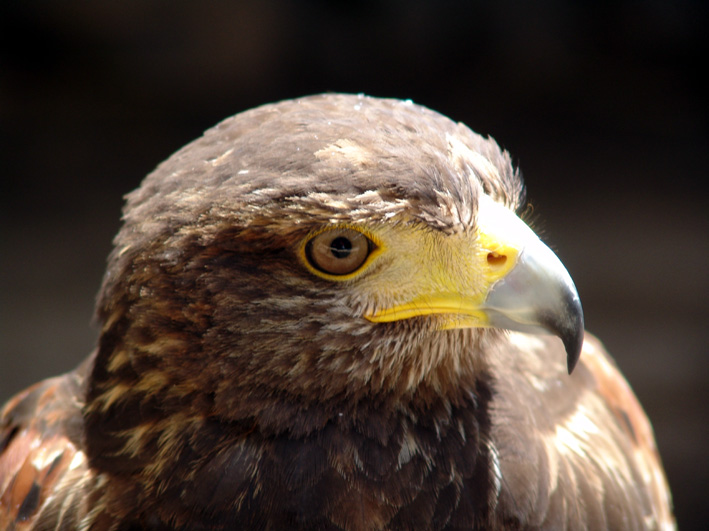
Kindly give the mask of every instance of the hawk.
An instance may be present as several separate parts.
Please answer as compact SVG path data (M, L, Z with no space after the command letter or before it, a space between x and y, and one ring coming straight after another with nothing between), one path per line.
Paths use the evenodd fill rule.
M370 530L377 529L673 529L670 494L649 422L627 383L599 342L585 332L577 290L561 261L515 213L524 207L524 188L507 152L463 125L411 102L352 95L325 94L263 106L229 118L171 156L129 195L96 306L100 332L97 348L76 371L39 383L9 400L0 420L0 528L5 529L159 530L258 529Z

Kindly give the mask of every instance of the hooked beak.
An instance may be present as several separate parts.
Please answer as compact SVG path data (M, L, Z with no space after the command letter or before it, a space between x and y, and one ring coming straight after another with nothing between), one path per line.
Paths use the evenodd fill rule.
M478 220L477 253L480 257L483 287L474 290L464 285L452 292L426 292L410 300L384 308L380 308L365 317L372 322L389 322L423 315L442 314L450 317L442 328L493 327L529 333L550 333L560 337L566 349L568 373L572 372L580 356L584 334L583 312L577 291L569 274L559 259L537 236L530 228L511 211L484 195L479 204Z

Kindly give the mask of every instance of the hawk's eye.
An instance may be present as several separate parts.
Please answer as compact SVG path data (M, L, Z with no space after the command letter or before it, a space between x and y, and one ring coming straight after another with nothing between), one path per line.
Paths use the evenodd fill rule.
M333 275L346 275L352 273L362 266L372 249L374 244L363 234L355 230L346 228L339 228L326 231L316 235L306 244L305 253L310 264L316 269L322 272Z

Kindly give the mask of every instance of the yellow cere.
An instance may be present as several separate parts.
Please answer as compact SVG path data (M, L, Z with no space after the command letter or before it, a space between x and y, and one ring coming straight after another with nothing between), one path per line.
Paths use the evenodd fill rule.
M483 306L490 289L514 268L530 231L510 210L484 197L478 212L478 227L476 232L449 234L402 225L394 227L381 237L386 243L389 263L379 274L377 305L364 317L373 322L390 322L414 317L438 314L443 317L440 327L444 329L488 326L488 318Z
M372 322L391 322L419 316L440 315L440 327L444 329L488 326L488 318L484 309L484 302L492 287L514 268L530 230L509 210L485 197L480 203L476 231L448 234L427 228L419 224L403 222L375 224L364 227L352 224L335 225L310 235L302 244L300 251L303 262L313 274L334 281L353 281L353 299L366 308L364 317ZM323 231L343 227L359 231L375 243L375 248L357 271L344 275L331 275L316 269L308 263L305 253L306 243ZM522 225L526 230L519 231Z

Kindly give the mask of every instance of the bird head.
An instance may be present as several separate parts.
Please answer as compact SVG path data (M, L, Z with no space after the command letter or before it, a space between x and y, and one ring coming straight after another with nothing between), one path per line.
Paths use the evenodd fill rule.
M264 106L229 118L163 162L129 197L97 306L102 332L89 396L90 412L110 412L130 395L143 397L133 409L147 416L175 408L205 408L218 416L237 419L270 406L273 415L288 416L287 402L310 403L357 398L365 394L390 392L413 393L421 384L439 390L485 367L485 342L510 330L556 334L565 345L569 372L578 359L583 335L581 306L570 276L554 254L515 213L523 201L523 185L508 156L496 143L439 114L409 102L345 95L322 95ZM269 405L275 396L288 397L278 402L280 415Z

